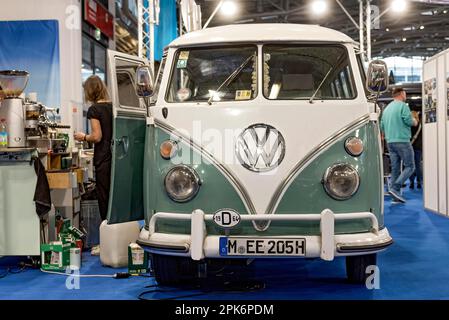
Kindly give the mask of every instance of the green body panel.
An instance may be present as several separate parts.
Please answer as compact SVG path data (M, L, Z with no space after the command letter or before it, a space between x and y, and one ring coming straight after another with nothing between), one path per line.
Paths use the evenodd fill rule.
M377 124L370 122L339 140L322 153L305 168L301 172L290 185L280 202L275 214L304 213L319 213L324 209L328 208L337 213L369 211L373 212L378 218L380 226L383 226L382 199L382 165L379 145ZM171 137L160 129L150 126L147 135L145 170L145 205L147 209L146 220L147 224L153 213L162 212L190 213L196 209L201 209L206 213L211 213L224 208L231 208L244 215L248 213L239 195L231 184L215 166L204 161L192 166L200 176L202 183L199 193L194 199L186 203L176 203L167 196L164 185L164 179L167 172L174 166L174 162L190 164L190 160L182 162L182 152L178 152L173 160L163 160L159 153L159 145ZM352 164L359 172L361 181L359 190L351 199L343 201L337 201L328 196L323 187L322 180L324 173L329 166L341 162ZM256 231L251 222L243 222L229 231L229 235L257 235L261 236L290 235L316 235L320 233L318 222L272 222L269 228L264 232ZM190 234L190 222L161 220L156 227L157 232L185 234ZM357 221L336 222L336 233L359 233L369 230L369 221L361 220ZM356 136L364 140L365 152L359 157L352 157L344 150L344 141L351 136ZM211 235L224 235L224 231L212 222L207 222L207 232ZM182 151L191 152L198 156L189 146L183 145Z
M206 161L197 161L199 164L190 165L191 161L183 161L183 159L192 159L199 154L197 152L194 157L191 152L193 150L188 146L180 143L180 151L174 159L166 160L160 156L159 147L163 141L170 139L170 135L159 129L155 129L151 125L147 133L147 139L151 142L147 144L146 159L153 159L145 162L145 182L146 186L145 188L147 213L161 212L184 213L190 213L196 209L201 209L207 213L213 213L218 210L224 208L232 208L243 214L247 213L244 205L240 197L233 187L222 173L212 164ZM164 182L165 177L169 170L178 163L182 163L194 168L200 177L202 184L198 193L191 201L184 203L179 203L170 199L165 191ZM169 221L161 221L158 225L159 232L180 233L190 233L190 222L186 223ZM186 157L186 153L190 153L192 155ZM147 216L147 223L151 217Z
M143 168L145 144L145 118L121 117L114 118L114 136L115 140L112 150L113 154L111 178L111 186L108 217L109 224L140 220L144 219L143 182L143 177L144 173ZM116 139L124 141L119 143ZM128 147L125 146L127 140Z
M371 212L375 214L381 227L383 226L382 197L382 165L378 140L378 130L376 124L370 123L351 133L334 144L306 167L290 186L284 195L277 209L277 214L300 213L318 213L329 207L334 213L360 212ZM356 168L360 176L360 186L356 194L348 200L341 201L331 198L325 191L321 180L327 168L336 163L347 163ZM355 221L336 221L336 233L340 234L345 233L363 232L370 230L370 220L359 220ZM346 139L351 136L361 137L366 150L358 157L351 156L345 151L344 144ZM302 234L319 234L319 223L303 222L298 228ZM279 225L273 223L272 227Z

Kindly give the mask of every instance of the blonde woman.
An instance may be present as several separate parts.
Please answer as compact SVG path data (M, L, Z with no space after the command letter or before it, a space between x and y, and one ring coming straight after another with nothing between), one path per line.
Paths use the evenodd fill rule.
M94 143L94 161L96 181L96 187L100 213L102 220L107 220L110 184L111 164L112 155L111 151L112 129L112 106L106 86L102 80L97 76L93 75L86 80L84 84L85 101L92 103L87 112L87 117L90 121L92 132L88 134L81 132L75 133L75 139L78 141L85 141Z

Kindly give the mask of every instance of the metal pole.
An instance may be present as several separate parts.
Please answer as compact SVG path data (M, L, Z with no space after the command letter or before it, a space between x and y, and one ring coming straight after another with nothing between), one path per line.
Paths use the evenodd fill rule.
M370 61L371 59L371 5L370 7L371 0L367 0L366 3L366 20L367 18L366 25L366 31L367 37L366 41L367 51L367 60Z
M154 0L149 0L149 19L150 21L149 30L150 56L150 66L153 73L154 73L154 25L156 21L155 10L155 5Z
M380 15L379 13L379 16L374 18L373 21L374 22L376 22L378 20L384 15L388 12L390 11L391 7L388 7L388 8L384 10Z
M220 0L219 4L217 6L207 21L203 27L203 29L207 28L207 27L212 20L215 16L218 11L221 7L224 1L225 0Z
M182 16L181 3L182 2L178 1L178 6L180 14L179 15L179 31L181 37L183 34L183 23Z
M143 1L145 0L138 0L138 55L139 57L143 57Z
M358 30L359 29L360 29L359 25L358 25L346 9L339 0L336 0L337 3L348 17Z
M359 38L360 48L359 48L362 55L363 58L364 56L364 30L363 11L363 0L359 0Z

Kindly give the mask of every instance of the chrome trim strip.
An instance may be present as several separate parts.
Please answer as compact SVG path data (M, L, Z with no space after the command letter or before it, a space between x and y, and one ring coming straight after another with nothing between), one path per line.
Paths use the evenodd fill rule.
M133 119L137 118L140 119L144 119L146 118L145 109L141 110L140 110L136 108L136 110L129 110L117 109L116 111L116 115L121 117L124 118Z
M346 253L367 252L376 251L382 250L388 247L394 243L393 239L391 237L388 241L376 243L364 244L357 245L351 244L347 244L341 243L337 244L337 252L342 253Z
M231 182L240 194L249 214L256 214L255 207L247 191L243 185L240 181L226 166L221 163L211 154L201 146L188 137L187 137L168 124L158 119L155 119L155 125L159 127L168 133L173 134L179 137L185 143L189 145L198 151L202 155L204 154L211 163L213 163L216 168Z
M167 251L172 252L180 252L185 253L189 252L190 248L188 244L182 245L177 245L167 244L152 242L146 242L139 239L135 242L144 247L146 247L150 249Z
M308 153L303 159L298 162L285 179L281 183L276 190L270 202L267 212L268 214L272 214L276 209L281 199L280 198L285 189L290 183L309 163L321 153L331 146L335 142L340 139L351 131L355 130L365 124L369 121L369 114L367 114L346 126L322 142L315 148Z

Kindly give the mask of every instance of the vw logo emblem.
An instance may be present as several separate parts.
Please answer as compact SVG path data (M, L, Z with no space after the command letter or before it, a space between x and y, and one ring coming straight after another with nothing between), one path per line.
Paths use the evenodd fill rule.
M236 155L240 163L246 168L254 172L264 172L269 171L277 167L282 161L285 155L285 141L282 135L278 130L271 126L266 124L254 124L245 129L238 137L236 147Z

